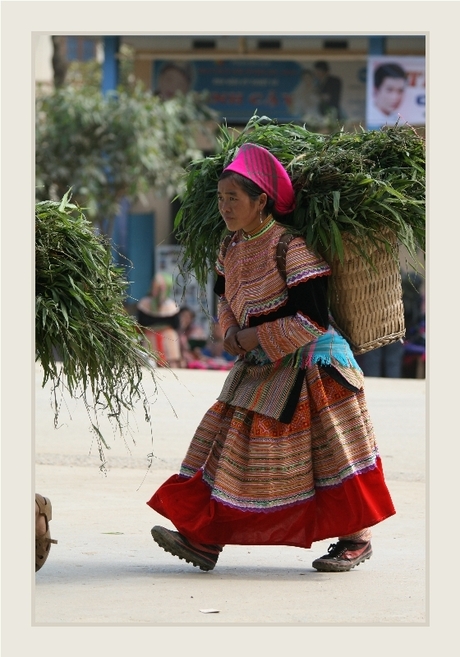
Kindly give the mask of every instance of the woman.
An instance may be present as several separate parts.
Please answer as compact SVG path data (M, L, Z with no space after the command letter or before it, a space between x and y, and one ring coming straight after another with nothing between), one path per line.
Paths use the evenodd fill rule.
M145 339L148 340L159 366L181 367L181 349L178 331L179 325L179 314L180 310L173 298L173 279L171 275L165 272L157 272L152 281L150 293L141 299L137 306L137 321L142 328Z
M312 563L319 571L347 571L371 556L371 526L396 513L385 481L363 390L363 376L346 341L329 326L327 298L328 263L307 248L302 237L294 237L287 247L284 279L276 263L277 243L286 230L275 218L286 218L294 209L294 193L290 179L279 161L263 148L247 143L223 172L218 183L219 210L232 237L227 249L223 244L218 257L215 292L219 295L218 315L225 337L225 350L238 357L215 404L209 409L196 431L179 472L161 485L147 504L175 524L177 532L157 526L150 530L154 539L162 548L204 570L213 570L224 545L287 545L309 548L313 542L338 536L338 541L330 546L327 554Z

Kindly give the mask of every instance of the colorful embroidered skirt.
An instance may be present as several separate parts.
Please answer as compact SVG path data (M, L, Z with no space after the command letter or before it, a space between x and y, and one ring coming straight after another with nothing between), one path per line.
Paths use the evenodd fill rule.
M298 404L291 422L287 424L266 416L218 401L208 410L193 437L179 474L174 475L164 482L147 503L153 509L171 521L178 530L190 539L204 544L287 545L309 548L313 542L353 533L376 524L396 513L385 481L377 446L363 391L356 393L347 390L316 365L307 369Z

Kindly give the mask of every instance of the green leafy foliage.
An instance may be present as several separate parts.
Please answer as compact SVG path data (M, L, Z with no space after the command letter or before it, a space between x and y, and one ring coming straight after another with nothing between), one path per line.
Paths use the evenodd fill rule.
M217 210L217 183L221 172L232 160L243 143L252 143L265 147L282 162L291 177L296 195L296 208L288 223L303 236L312 248L322 253L329 261L335 258L343 260L345 241L363 257L369 259L372 245L392 249L393 239L407 248L410 257L417 260L417 250L425 250L425 143L410 126L394 126L375 131L338 132L328 135L313 133L300 125L279 123L266 117L253 116L241 133L234 135L224 125L218 137L219 151L216 155L192 161L186 171L185 191L181 195L182 204L175 220L176 237L183 248L182 265L184 276L193 271L200 285L204 285L214 264L220 242L227 230Z
M50 381L57 387L63 384L71 396L82 396L86 404L114 419L123 432L122 418L139 400L143 401L148 420L147 402L142 387L142 375L152 354L141 345L137 323L124 311L123 302L127 285L120 268L113 265L106 238L96 235L92 226L78 206L70 202L67 193L60 202L50 201L37 202L35 209L35 251L36 291L35 328L36 360L40 362L43 369L43 386ZM107 444L95 424L99 444Z
M152 189L171 196L179 192L184 170L189 161L204 155L196 145L198 133L203 132L212 139L211 123L215 117L206 105L204 96L190 94L163 101L138 85L131 91L121 89L105 95L90 87L77 88L70 86L59 89L50 94L38 95L36 103L36 200L59 200L71 187L74 200L86 210L89 219L101 229L117 215L121 199L139 200Z

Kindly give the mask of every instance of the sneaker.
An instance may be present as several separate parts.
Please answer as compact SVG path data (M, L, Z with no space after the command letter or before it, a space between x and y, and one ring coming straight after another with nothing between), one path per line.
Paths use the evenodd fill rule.
M193 544L178 532L169 530L160 526L154 526L151 531L152 536L156 543L166 551L190 563L204 571L210 571L214 568L223 547L216 545L210 545ZM200 548L195 546L200 545Z
M338 542L329 546L327 554L313 561L312 565L316 570L324 572L345 572L350 570L372 556L372 547L370 542L357 542L345 540L339 540Z

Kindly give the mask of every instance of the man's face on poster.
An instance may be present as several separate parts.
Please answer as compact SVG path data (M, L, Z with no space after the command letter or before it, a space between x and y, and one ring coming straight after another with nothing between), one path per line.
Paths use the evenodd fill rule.
M374 89L374 104L382 113L389 115L396 111L402 101L406 86L406 81L402 78L398 78L386 77L379 87Z
M165 100L169 100L175 96L177 92L185 94L189 91L190 83L185 74L178 69L172 67L167 69L159 76L158 85L158 92L161 98Z

